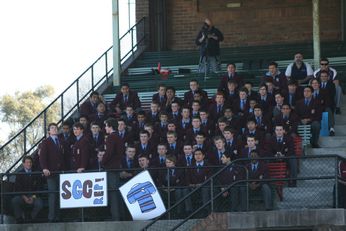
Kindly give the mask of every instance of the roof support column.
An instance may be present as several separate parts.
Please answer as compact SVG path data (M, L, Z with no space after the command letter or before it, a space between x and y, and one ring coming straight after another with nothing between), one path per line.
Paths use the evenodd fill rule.
M119 86L120 84L121 62L120 64L120 54L119 25L119 7L118 0L112 0L112 17L113 37L113 86Z
M315 69L319 67L320 55L320 32L319 13L319 0L312 0L313 20L313 42L314 60L314 67Z

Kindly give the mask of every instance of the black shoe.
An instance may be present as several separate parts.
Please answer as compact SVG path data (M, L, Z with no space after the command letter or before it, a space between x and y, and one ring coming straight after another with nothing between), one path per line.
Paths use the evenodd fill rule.
M16 224L23 224L24 223L24 219L23 218L19 218L17 219L16 220Z
M312 148L321 148L319 144L312 144Z
M294 181L290 181L288 184L288 187L293 188L297 187L297 183L294 179Z
M335 131L334 130L330 130L329 135L330 136L335 136Z
M340 108L336 108L335 113L337 114L341 114L341 109Z

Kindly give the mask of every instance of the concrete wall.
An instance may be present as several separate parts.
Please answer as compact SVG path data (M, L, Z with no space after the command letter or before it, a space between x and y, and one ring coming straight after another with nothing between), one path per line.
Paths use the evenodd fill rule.
M206 17L211 18L216 26L224 33L225 39L221 46L225 47L255 45L262 45L301 42L312 42L312 0L263 0L259 1L247 0L239 0L235 1L225 0L167 0L167 13L168 49L175 50L188 49L196 49L194 42L195 37L203 22ZM329 0L327 1L320 1L320 7L321 41L341 41L341 0ZM137 0L137 18L149 15L149 4L147 0ZM227 8L226 5L231 2L241 3L239 8Z
M280 228L284 230L300 230L296 228L305 228L306 230L321 231L337 231L346 230L346 214L344 209L306 209L302 210L286 210L249 212L231 213L213 213L203 220L194 220L190 220L183 228L183 230L193 230L198 231L203 230L210 231L215 230L219 231L224 230L246 230L250 231L261 230L276 230ZM6 225L0 225L0 231L18 231L22 230L31 231L92 231L99 230L106 231L110 230L125 231L129 230L133 231L140 230L148 223L145 221L105 222L65 223L42 224ZM167 221L163 220L156 224L157 230L168 230L180 221L178 220Z

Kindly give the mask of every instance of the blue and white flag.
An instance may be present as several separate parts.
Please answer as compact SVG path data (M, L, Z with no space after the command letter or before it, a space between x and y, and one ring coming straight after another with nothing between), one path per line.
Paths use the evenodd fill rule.
M159 193L148 171L147 170L140 173L119 188L120 191L125 203L127 206L134 220L147 220L155 218L159 216L166 211L166 209Z

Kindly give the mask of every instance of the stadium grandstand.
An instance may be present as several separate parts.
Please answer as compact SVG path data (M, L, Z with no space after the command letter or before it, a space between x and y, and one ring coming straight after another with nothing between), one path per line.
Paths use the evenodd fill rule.
M0 155L10 155L10 145L16 142L23 147L22 157L11 164L7 171L1 173L1 230L256 230L346 230L346 107L342 99L346 81L345 0L264 1L190 0L141 0L136 2L136 23L123 36L114 31L114 45L104 53L51 103L26 126L0 148ZM43 128L33 145L27 143L28 131L38 124ZM151 176L126 191L125 185L145 171ZM161 206L156 202L157 194L163 205L164 211L147 219L134 219L139 214L149 215ZM59 108L57 121L48 121L51 107ZM117 0L113 0L113 19L117 28ZM124 43L131 44L126 52L121 54L120 48ZM90 198L95 198L90 205Z

